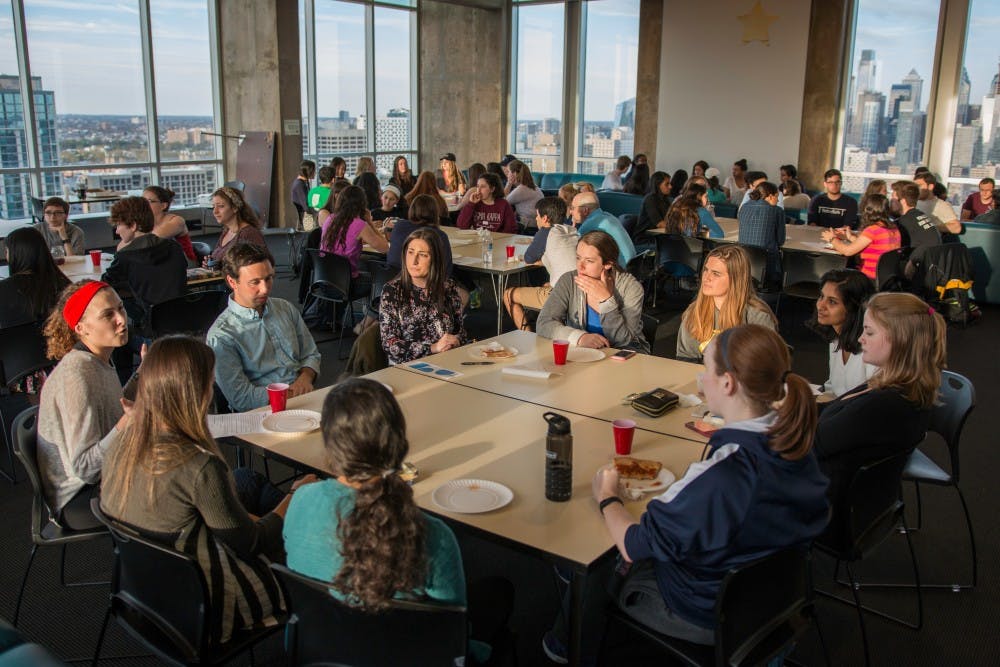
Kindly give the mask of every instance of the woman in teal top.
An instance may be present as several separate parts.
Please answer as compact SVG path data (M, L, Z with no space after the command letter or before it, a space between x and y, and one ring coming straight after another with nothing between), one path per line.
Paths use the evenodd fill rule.
M412 488L398 476L409 450L404 416L398 403L382 384L368 379L352 378L334 386L325 398L322 415L322 430L328 465L337 476L299 489L292 498L283 529L288 568L314 578L331 582L331 593L342 600L376 611L385 608L392 599L432 600L466 606L467 596L461 554L454 534L442 521L424 514L414 502ZM485 628L470 609L471 636L491 640L497 628ZM490 646L472 640L469 652L480 661L489 657Z

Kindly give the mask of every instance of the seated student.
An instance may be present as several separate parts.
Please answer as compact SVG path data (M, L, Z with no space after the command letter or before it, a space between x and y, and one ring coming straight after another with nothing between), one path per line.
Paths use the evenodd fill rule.
M928 248L942 243L941 235L932 218L916 207L920 194L920 188L913 181L896 181L892 185L891 211L899 216L896 221L901 237L901 247L908 247L912 249L904 270L905 277L910 280L915 276Z
M769 307L757 297L752 285L749 259L744 249L737 245L722 245L711 251L704 262L700 289L695 299L684 312L678 334L676 353L678 359L700 361L709 342L722 331L744 323L757 324L777 331L777 321Z
M498 177L490 172L481 176L476 184L476 191L470 195L469 204L461 209L456 224L459 229L478 229L486 227L492 232L509 233L517 233L516 217L513 209L509 203L504 199L503 188Z
M48 246L56 257L79 255L86 255L84 231L67 220L70 208L69 204L60 197L50 197L43 203L43 212L44 222L33 225L35 229L42 233Z
M706 160L699 160L694 163L692 168L691 175L694 176L707 177L707 171L710 167Z
M649 191L650 174L648 165L644 163L633 163L633 167L622 187L624 193L645 196Z
M308 202L308 194L311 188L312 180L315 176L316 172L316 165L314 161L308 160L304 160L300 163L299 172L291 185L290 192L292 203L298 214L299 220L299 225L302 226L304 214L307 213L313 214Z
M382 192L380 182L376 174L369 171L365 171L360 173L354 180L353 185L360 187L366 193L367 207L371 210L378 209L381 205L381 196Z
M974 192L969 195L963 204L961 210L961 220L966 221L971 221L995 209L996 207L995 192L995 179L987 177L980 180L978 187L978 192Z
M928 171L915 176L914 180L920 189L920 195L917 205L919 209L934 220L938 230L942 233L960 234L962 230L962 225L950 204L935 195L935 188L939 183L933 174Z
M788 548L806 549L828 524L827 482L811 449L817 416L815 402L806 379L792 372L787 346L773 330L755 325L739 325L714 338L706 350L702 385L708 409L724 418L727 425L710 436L707 459L690 466L682 479L650 501L638 522L619 497L619 475L612 465L597 470L592 486L593 496L621 559L630 564L615 603L628 615L658 632L699 644L714 644L716 600L720 583L727 571ZM590 575L584 595L583 656L593 655L600 638L601 610L606 608L603 576ZM542 641L546 653L564 658L567 632L564 614Z
M335 212L322 223L321 252L338 255L346 258L351 266L351 298L362 298L370 292L371 277L369 272L361 270L360 260L364 245L368 243L376 252L385 253L389 248L388 241L375 229L367 203L367 196L360 187L352 185L344 188L338 197Z
M764 248L767 252L768 257L765 280L769 284L781 283L781 263L780 250L786 239L786 221L784 211L779 205L779 195L776 185L767 181L761 181L756 183L752 191L748 192L748 201L738 210L739 232L738 242L742 245Z
M221 313L207 333L206 341L216 355L216 381L232 408L239 412L268 405L267 384L289 383L288 397L293 397L311 391L320 369L320 353L297 308L286 300L270 297L275 275L272 257L267 250L251 244L238 244L224 254L221 267L232 292L226 310Z
M883 195L873 194L868 197L861 218L860 230L856 235L848 228L823 230L822 238L832 244L834 250L842 255L849 256L860 254L862 262L860 270L873 281L877 276L877 265L882 254L901 247L901 235L896 225L890 218L887 198Z
M381 206L371 210L371 214L373 221L383 221L387 219L406 215L406 209L400 205L401 196L400 191L396 185L389 184L382 190L380 198ZM435 202L435 220L437 223L437 208Z
M292 499L283 528L288 568L331 584L331 595L375 613L384 610L392 600L430 600L469 607L470 651L474 659L486 660L510 613L514 590L508 581L493 578L466 588L460 548L450 528L444 522L421 511L415 503L411 487L398 475L409 451L404 414L391 393L379 383L365 378L351 378L335 385L325 398L322 411L322 433L327 462L336 477L300 488Z
M859 212L864 210L866 204L869 197L873 195L877 195L888 196L888 189L886 181L882 179L872 179L868 184L859 201Z
M723 188L729 199L729 203L733 204L738 206L742 200L745 193L749 186L746 176L747 176L748 164L746 158L742 158L734 163L731 169L731 174L726 177Z
M619 252L617 260L620 267L625 267L636 254L634 245L627 231L616 216L602 210L597 195L591 192L582 192L575 197L570 211L573 222L581 235L594 231L602 231L610 235L617 245Z
M867 383L858 386L825 405L820 415L816 432L816 451L821 467L830 479L829 497L834 510L827 536L837 544L846 537L848 519L842 510L843 500L853 476L859 467L898 453L910 451L922 441L929 424L931 410L937 397L946 355L946 325L944 319L924 302L912 294L883 292L874 295L868 301L860 340L863 362L876 366L878 370Z
M626 155L622 155L617 158L614 169L607 173L600 187L603 190L608 190L621 191L623 187L622 180L622 176L629 168L631 164L631 159Z
M564 273L555 284L543 307L536 323L538 334L549 339L568 339L572 345L591 348L610 347L648 353L650 348L642 333L642 306L644 299L643 288L634 277L623 270L616 260L620 253L613 238L603 231L597 230L581 234L576 249L576 270Z
M707 187L700 182L688 182L683 188L679 196L672 202L665 218L657 224L658 228L665 229L668 234L674 234L691 237L699 235L702 229L707 230L708 238L724 238L725 232L707 208Z
M540 287L524 287L508 288L504 294L504 305L516 328L530 331L531 327L525 316L524 308L541 309L547 300L553 286L563 274L574 270L576 249L578 238L577 230L571 225L564 224L566 217L566 206L564 201L558 197L546 197L539 200L536 205L536 223L538 230L524 254L524 261L528 264L544 265L549 275L548 281Z
M466 188L466 181L462 172L458 169L455 155L449 152L442 156L439 163L439 169L436 175L436 185L439 192L449 194L456 193L460 196L465 194Z
M22 227L9 232L4 241L4 255L8 264L9 277L0 281L0 329L36 322L41 323L49 316L58 301L60 294L70 283L55 263L43 236L34 227Z
M384 286L380 301L380 331L383 347L390 364L405 363L427 355L442 352L467 342L462 320L462 299L456 283L446 275L443 264L444 244L439 231L425 226L415 229L402 244L403 271Z
M123 301L136 329L141 331L149 322L151 306L185 295L187 287L187 260L180 245L171 239L161 238L153 233L154 219L150 206L143 197L127 197L113 204L108 221L121 239L114 260L102 276L102 280L108 283L119 293L128 295Z
M570 208L573 200L576 195L580 192L574 183L566 183L559 188L558 193L559 198L565 202L567 207L567 212Z
M142 192L142 196L148 203L153 215L153 233L161 238L174 240L181 248L191 268L198 265L198 259L193 247L186 221L179 215L170 212L170 207L175 197L175 193L171 190L160 186L147 186Z
M112 352L128 342L127 317L120 298L107 283L89 280L67 286L46 322L44 332L48 342L48 357L59 361L42 388L38 418L38 464L47 506L60 525L76 530L100 525L90 509L90 499L96 494L106 453L127 421L122 385L111 361Z
M835 269L825 273L821 278L821 295L818 299L813 317L806 324L829 343L829 378L822 386L824 391L836 397L866 382L876 370L875 366L862 362L860 339L862 328L865 302L875 293L873 282L860 272L852 269Z
M747 173L747 182L749 186L745 192L738 208L741 208L750 201L750 195L760 183L768 182L766 173L759 171L752 171ZM784 197L782 193L776 189L777 195L777 200L775 205L779 208L784 209Z
M310 231L318 225L318 212L325 207L330 196L333 179L333 169L329 166L323 166L318 171L318 177L319 183L307 192L307 207L315 212L311 220L303 220L303 226L306 231Z
M825 193L820 193L811 199L808 209L808 224L831 228L856 227L858 216L858 202L852 197L841 193L842 181L842 176L840 171L836 169L828 169L824 174Z
M796 180L790 179L784 183L784 205L785 209L804 209L808 208L810 201L809 196L801 191L801 187Z
M722 185L720 185L719 179L720 173L718 169L714 167L709 167L703 176L708 184L707 198L709 203L713 205L720 204L724 204L728 202L728 198Z
M442 241L442 260L445 270L445 275L450 277L453 271L452 252L450 243L447 235L439 226L436 203L430 195L419 195L411 202L406 219L398 219L393 222L389 239L389 247L386 257L386 264L396 268L402 268L403 247L406 240L415 229L426 227L436 230Z
M437 187L434 174L429 171L422 171L418 176L413 188L404 197L405 205L408 209L414 198L420 195L425 194L432 196L437 204L439 213L440 224L449 224L450 222L448 205L441 196Z
M100 500L102 512L153 540L195 557L205 577L210 600L209 633L213 640L226 642L236 631L270 621L281 609L282 599L277 582L269 571L268 560L282 561L281 522L291 498L270 485L261 475L245 468L230 471L205 421L213 396L213 353L204 343L188 337L170 336L154 341L145 357L132 417L115 446L108 452ZM292 488L297 488L311 479L297 481Z
M780 183L777 190L786 197L790 196L788 189L790 183L794 183L796 187L796 192L802 193L801 185L797 179L797 168L791 164L784 164L779 167L779 177ZM804 208L804 206L798 206L794 207L790 205L786 205L787 208Z
M669 174L661 171L653 172L650 179L649 192L644 198L633 232L633 238L638 238L650 229L661 228L660 224L665 220L672 200L670 196L671 186Z
M529 167L519 160L514 160L508 166L510 177L507 193L505 197L509 205L514 208L516 214L523 227L534 227L535 211L535 205L544 195L541 190L535 183Z
M205 263L221 261L224 254L233 245L247 243L266 249L266 243L260 230L260 222L255 212L246 201L242 192L227 186L215 190L212 195L213 215L223 228L216 246L209 256L204 259Z
M409 167L406 157L402 155L394 157L392 174L389 183L396 186L399 190L401 198L406 196L413 187L415 183L415 179L412 172Z

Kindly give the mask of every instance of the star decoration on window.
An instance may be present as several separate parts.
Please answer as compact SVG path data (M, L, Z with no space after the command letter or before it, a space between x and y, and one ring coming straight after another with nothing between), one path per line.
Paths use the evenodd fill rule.
M749 13L737 17L743 24L743 31L742 42L746 44L756 41L761 41L764 45L769 46L769 25L780 17L767 14L762 5L761 0L757 0Z

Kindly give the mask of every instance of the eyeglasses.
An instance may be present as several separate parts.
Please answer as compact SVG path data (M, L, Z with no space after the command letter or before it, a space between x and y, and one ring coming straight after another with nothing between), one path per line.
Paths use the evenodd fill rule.
M827 180L826 183L828 184L835 185L833 184L838 185L842 184L842 180Z
M43 215L47 217L64 217L68 214L61 210L56 210L54 211L44 211Z
M159 200L146 198L145 198L147 202L152 203L164 203Z

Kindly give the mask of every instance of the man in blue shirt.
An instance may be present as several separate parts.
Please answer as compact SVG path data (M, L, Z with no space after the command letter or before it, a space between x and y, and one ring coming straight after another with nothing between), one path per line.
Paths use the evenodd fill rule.
M249 244L237 244L227 250L221 262L228 286L233 290L226 310L221 313L208 332L206 341L216 355L216 381L234 410L244 411L268 405L267 384L279 382L289 384L288 396L293 397L311 391L320 368L320 353L297 308L285 300L269 297L275 275L272 258L268 250Z
M621 267L625 268L627 264L636 254L634 245L629 235L617 217L601 210L597 194L590 192L582 192L574 197L571 209L571 215L581 237L591 231L600 230L609 234L615 241L619 249L619 256L618 261Z

